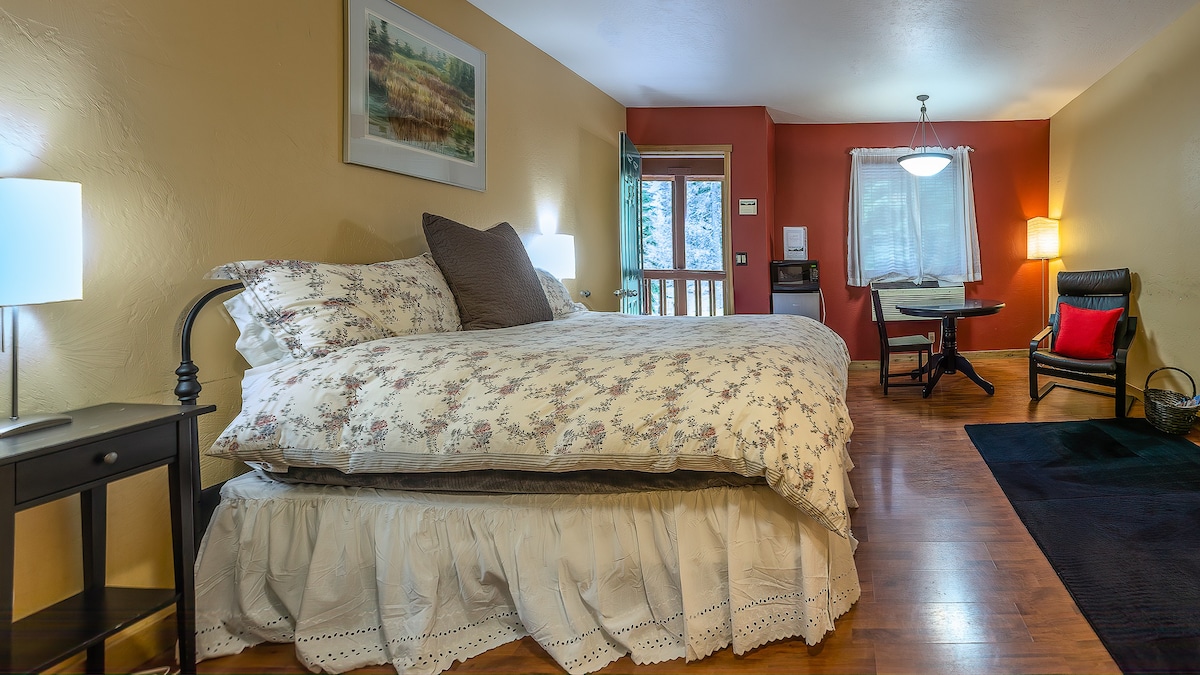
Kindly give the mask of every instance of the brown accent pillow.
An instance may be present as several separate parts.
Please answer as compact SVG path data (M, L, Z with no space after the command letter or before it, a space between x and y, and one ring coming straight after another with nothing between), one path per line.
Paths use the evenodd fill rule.
M423 213L423 228L430 251L457 302L463 330L500 328L554 319L535 270L517 233L506 221L485 231L481 231L440 216Z

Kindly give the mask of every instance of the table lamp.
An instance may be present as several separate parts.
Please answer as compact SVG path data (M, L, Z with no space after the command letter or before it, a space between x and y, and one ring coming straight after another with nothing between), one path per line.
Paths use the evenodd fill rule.
M530 239L526 247L532 263L535 267L542 268L560 280L576 278L576 264L574 239L572 235L550 233L537 235Z
M11 319L11 420L0 422L0 438L70 422L67 415L35 415L20 417L18 411L18 306L82 299L82 210L81 187L80 183L19 178L1 178L0 183L0 307L8 308Z

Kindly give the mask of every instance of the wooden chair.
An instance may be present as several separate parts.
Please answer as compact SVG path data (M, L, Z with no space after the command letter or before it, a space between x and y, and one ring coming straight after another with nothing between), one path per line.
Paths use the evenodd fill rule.
M932 357L932 349L933 341L923 335L912 335L893 337L888 337L881 301L877 289L871 288L871 293L876 325L879 333L880 347L880 382L886 395L888 391L889 384L893 378L907 378L907 381L891 383L890 386L925 386L928 373L928 364ZM890 373L890 359L892 354L902 354L904 353L916 353L918 357L918 366L915 370L897 373Z
M1117 417L1125 417L1127 412L1126 393L1126 364L1128 350L1136 333L1138 318L1130 315L1131 274L1128 268L1106 270L1058 273L1059 296L1047 326L1031 340L1029 348L1029 383L1031 399L1036 402L1057 387L1113 397L1115 401L1114 412ZM1106 358L1086 359L1074 358L1056 353L1060 324L1058 309L1061 304L1092 310L1109 310L1120 308L1122 312L1113 336L1113 353ZM1039 389L1038 375L1087 383L1111 389L1113 393L1051 381ZM1037 348L1048 336L1050 340L1050 352L1041 351Z

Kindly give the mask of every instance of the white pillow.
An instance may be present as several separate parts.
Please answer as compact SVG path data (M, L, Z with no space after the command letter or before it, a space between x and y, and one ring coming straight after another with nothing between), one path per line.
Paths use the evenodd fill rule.
M534 268L555 320L564 318L580 311L587 311L586 306L572 301L568 290L563 283L549 272L539 268Z
M223 303L239 331L239 337L234 346L252 368L284 361L289 361L293 358L291 352L277 341L274 335L268 327L254 318L250 305L242 292L232 297Z
M461 330L456 302L441 273L429 254L414 258L363 265L319 263L293 260L244 261L223 265L210 272L209 278L240 280L247 288L243 295L253 319L266 327L280 345L297 358L319 357L339 348L373 340L402 335Z

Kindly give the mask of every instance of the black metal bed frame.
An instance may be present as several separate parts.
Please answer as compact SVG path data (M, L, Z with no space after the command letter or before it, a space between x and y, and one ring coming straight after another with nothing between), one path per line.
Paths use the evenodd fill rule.
M181 364L175 371L177 378L177 384L173 392L182 405L195 405L202 388L198 380L199 369L193 362L191 356L192 331L201 309L211 301L221 295L246 288L242 282L235 282L211 290L198 299L192 306L183 323L181 335Z
M194 302L183 322L180 343L181 363L175 371L177 383L173 393L182 405L195 405L202 388L198 380L199 369L192 360L192 332L200 311L212 300L224 294L243 289L244 285L240 281L219 287L206 293ZM198 546L219 501L221 488L225 482L201 489L199 470L199 457L192 462L192 474L191 479L193 486L194 542ZM193 448L199 448L198 438L193 438Z

